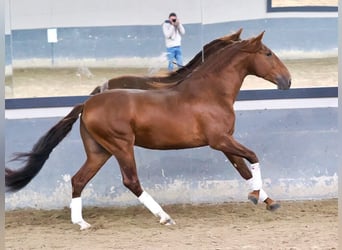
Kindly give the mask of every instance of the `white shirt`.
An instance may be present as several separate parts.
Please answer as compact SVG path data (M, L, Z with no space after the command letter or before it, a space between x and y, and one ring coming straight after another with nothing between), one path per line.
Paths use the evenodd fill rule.
M172 25L169 21L170 20L166 20L163 24L162 26L164 35L165 37L165 43L167 48L178 46L182 45L181 44L181 35L183 35L185 34L185 30L182 24L180 22L178 26L176 26Z

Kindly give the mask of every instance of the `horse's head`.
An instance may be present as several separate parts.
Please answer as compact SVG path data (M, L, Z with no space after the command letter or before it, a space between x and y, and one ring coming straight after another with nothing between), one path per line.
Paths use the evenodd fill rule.
M254 59L250 63L249 69L250 73L269 81L277 85L279 89L289 89L291 85L291 76L288 70L284 64L276 55L276 54L263 44L261 40L262 40L264 33L263 31L261 34L254 38L249 39L248 44L244 50L249 52L254 53Z

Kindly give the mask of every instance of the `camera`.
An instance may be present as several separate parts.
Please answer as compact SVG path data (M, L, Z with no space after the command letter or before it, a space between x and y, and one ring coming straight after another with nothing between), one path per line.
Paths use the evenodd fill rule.
M174 24L177 20L178 19L171 19Z

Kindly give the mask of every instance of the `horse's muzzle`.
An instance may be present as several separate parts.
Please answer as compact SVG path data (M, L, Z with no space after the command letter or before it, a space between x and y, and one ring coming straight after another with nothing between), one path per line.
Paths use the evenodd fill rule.
M285 90L289 89L291 85L291 78L287 77L278 77L277 79L277 83L278 89Z

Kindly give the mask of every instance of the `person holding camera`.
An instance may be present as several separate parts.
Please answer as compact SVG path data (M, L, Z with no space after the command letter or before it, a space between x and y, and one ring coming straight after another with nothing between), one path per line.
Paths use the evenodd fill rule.
M175 59L178 67L182 67L183 66L183 62L181 46L181 36L185 34L185 30L183 26L180 22L175 13L170 13L169 15L169 19L164 22L162 26L163 31L165 38L165 42L167 51L168 65L168 69L169 71L173 71L173 60Z

